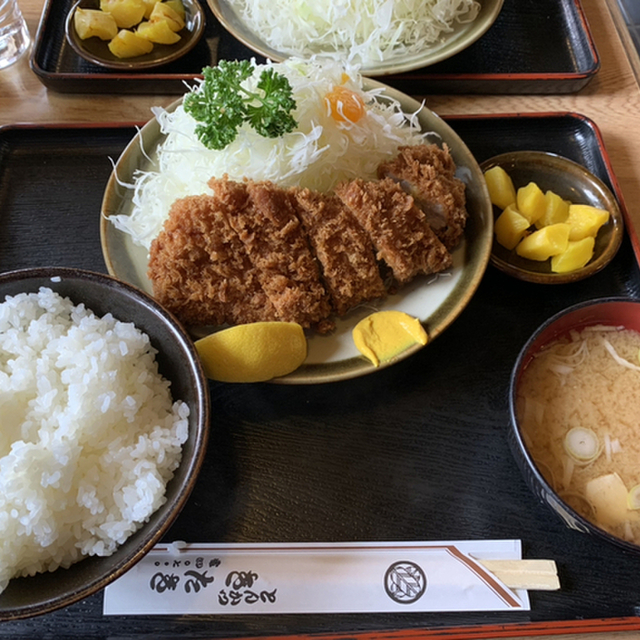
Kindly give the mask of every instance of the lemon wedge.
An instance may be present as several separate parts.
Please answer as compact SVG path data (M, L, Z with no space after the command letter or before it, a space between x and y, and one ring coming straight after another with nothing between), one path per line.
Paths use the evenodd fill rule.
M398 355L417 343L423 345L427 344L428 338L427 334L419 320L403 312L392 310L373 313L362 320L354 327L352 334L354 342L359 351L377 367L381 362L385 362Z
M307 353L307 342L302 328L298 323L284 322L258 322L234 326L209 335L195 342L196 349L201 359L205 373L209 379L225 382L261 382L285 375L297 369L305 360Z

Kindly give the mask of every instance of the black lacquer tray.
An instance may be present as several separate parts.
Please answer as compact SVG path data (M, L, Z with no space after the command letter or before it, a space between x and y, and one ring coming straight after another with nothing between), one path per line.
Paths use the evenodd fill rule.
M412 95L447 93L572 93L584 87L599 70L600 60L579 0L505 0L501 13L487 33L470 47L451 58L435 65L405 74L381 77L382 81ZM206 16L205 34L193 50L184 57L167 65L141 73L108 70L86 61L75 53L65 38L64 22L74 0L46 0L30 60L31 68L47 87L60 92L87 93L183 94L185 81L192 81L205 65L216 64L219 59L243 59L255 57L259 62L263 60L229 34L216 20L205 1L201 0Z
M508 449L508 393L510 371L521 347L536 327L553 313L578 301L609 295L640 296L640 270L629 234L612 263L592 278L568 285L546 286L514 280L490 266L469 306L443 334L413 357L372 375L337 383L301 387L267 384L239 385L211 384L212 429L206 462L191 497L166 539L205 542L399 541L521 538L524 558L549 558L557 562L562 589L554 592L531 591L531 611L441 614L168 616L103 617L101 593L65 609L33 619L0 624L0 637L129 638L208 638L291 635L339 638L492 637L612 629L640 629L640 558L568 528L529 492ZM0 130L0 271L43 265L63 265L104 271L99 232L101 197L114 160L136 131L132 125L9 127ZM621 197L596 125L577 114L552 113L531 115L458 117L448 119L479 160L512 149L543 149L563 154L589 167Z

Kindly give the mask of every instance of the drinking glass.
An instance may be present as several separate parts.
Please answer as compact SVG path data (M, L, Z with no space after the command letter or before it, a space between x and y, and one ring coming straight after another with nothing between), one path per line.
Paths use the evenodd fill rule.
M8 66L14 63L27 49L30 43L30 38L24 18L16 0L0 0L0 69Z

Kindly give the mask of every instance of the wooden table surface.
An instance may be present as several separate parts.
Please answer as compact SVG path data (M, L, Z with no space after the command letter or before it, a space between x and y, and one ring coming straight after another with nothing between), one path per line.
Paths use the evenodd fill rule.
M600 128L634 228L640 236L640 104L640 91L634 70L640 67L626 45L624 33L619 30L621 17L614 0L581 0L602 62L600 71L588 85L576 94L562 95L426 95L426 106L441 115L465 114L490 114L563 111L576 112L591 118ZM27 54L19 62L0 72L0 124L37 123L145 121L151 118L151 106L170 104L176 96L92 95L55 93L46 89L29 67ZM563 634L550 636L557 640L562 638L600 640L607 638L622 640L640 638L640 631L599 632L597 624L584 630L596 632ZM36 33L44 0L19 0L32 36ZM406 637L419 635L414 629Z

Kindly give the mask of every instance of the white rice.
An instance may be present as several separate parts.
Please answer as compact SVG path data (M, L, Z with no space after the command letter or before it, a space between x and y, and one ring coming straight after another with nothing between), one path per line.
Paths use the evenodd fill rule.
M119 322L109 314L100 319L89 310L44 287L37 293L8 296L0 306L0 591L4 590L11 578L67 567L86 555L109 556L165 502L165 488L181 458L181 445L187 440L189 407L181 401L172 402L170 383L159 374L149 337L130 323Z

